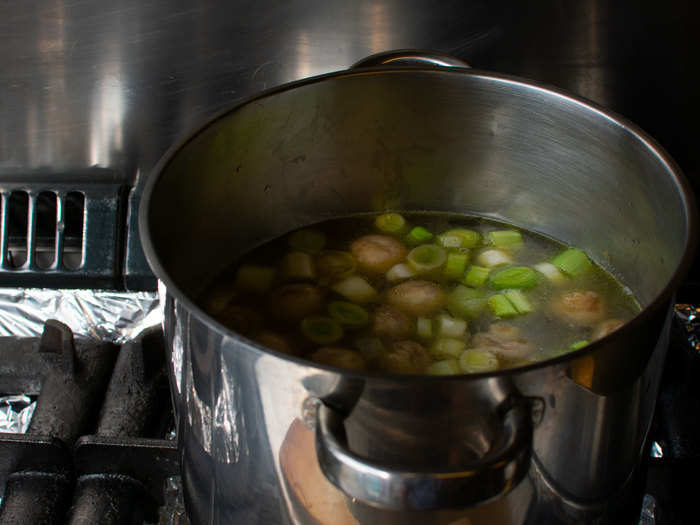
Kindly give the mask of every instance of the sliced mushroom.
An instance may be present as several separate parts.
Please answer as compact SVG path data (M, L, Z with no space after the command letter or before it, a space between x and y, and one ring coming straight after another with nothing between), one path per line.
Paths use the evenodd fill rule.
M360 270L368 274L382 274L388 271L391 267L400 262L406 257L407 251L406 247L398 240L393 237L384 235L366 235L355 240L350 247L350 251L355 259Z
M528 358L535 352L535 346L529 341L521 336L519 329L512 325L505 323L493 323L489 328L488 332L481 332L476 334L472 337L471 346L476 348L489 350L502 358L509 360L519 360Z
M421 374L431 364L432 360L429 354L424 347L415 341L407 340L394 343L389 351L378 358L378 366L381 370L392 373L401 374Z
M427 317L433 315L444 306L447 298L445 292L436 284L432 282L421 280L410 280L395 286L388 291L386 298L389 304L410 315L417 317Z
M276 321L287 324L293 324L298 322L302 319L321 310L323 303L323 295L318 287L308 284L290 284L281 287L273 291L268 297L267 306L269 312Z
M413 324L410 318L401 311L394 307L387 305L381 305L375 310L372 332L379 337L394 339L405 339L411 336L413 332Z
M550 304L550 308L553 314L558 318L572 325L579 326L592 326L599 322L604 316L606 310L605 303L598 293L590 291L570 291L562 294L554 298Z

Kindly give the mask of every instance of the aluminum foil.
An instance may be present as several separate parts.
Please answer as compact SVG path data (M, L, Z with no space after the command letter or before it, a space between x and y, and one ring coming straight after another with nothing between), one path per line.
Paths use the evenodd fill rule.
M696 305L684 304L675 304L675 316L683 323L688 341L692 348L698 352L700 352L700 307Z
M158 525L189 525L189 521L185 513L182 486L180 475L174 477L170 477L165 480L164 493L164 505L159 508L159 518Z
M0 432L19 433L25 433L28 427L36 405L27 395L9 395L0 397Z
M75 336L116 343L122 343L135 338L145 329L160 324L162 319L159 297L157 292L119 292L99 290L71 290L0 288L0 336L29 337L39 337L43 330L43 323L49 319L59 320L71 328Z
M643 498L642 507L639 521L637 525L654 525L657 523L656 518L656 501L654 497L649 494L645 494Z

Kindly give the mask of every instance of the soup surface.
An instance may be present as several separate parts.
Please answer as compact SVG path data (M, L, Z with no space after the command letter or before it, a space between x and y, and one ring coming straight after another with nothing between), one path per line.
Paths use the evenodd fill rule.
M269 348L337 367L407 374L459 374L485 372L528 364L582 348L616 329L640 310L633 294L578 249L511 226L462 215L418 213L387 213L334 219L281 236L248 253L212 282L199 299L203 308L223 324Z

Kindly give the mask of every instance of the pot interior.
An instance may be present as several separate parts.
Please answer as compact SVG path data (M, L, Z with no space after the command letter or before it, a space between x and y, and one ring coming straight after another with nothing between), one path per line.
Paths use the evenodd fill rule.
M229 112L201 130L169 159L145 197L150 200L145 223L147 251L160 276L192 298L222 269L253 246L299 226L342 215L381 210L428 210L476 214L508 222L580 247L632 289L643 306L648 304L665 289L686 252L690 230L689 205L680 182L662 153L626 125L574 99L521 82L479 72L423 70L386 70L343 73L276 90Z

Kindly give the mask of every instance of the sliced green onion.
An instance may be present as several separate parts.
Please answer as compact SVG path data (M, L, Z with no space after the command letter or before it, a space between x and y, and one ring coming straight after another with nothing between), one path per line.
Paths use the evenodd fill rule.
M322 316L311 316L302 320L301 325L301 330L304 336L311 341L318 344L329 344L339 341L343 336L343 329L339 322L331 318Z
M438 269L445 263L447 256L445 250L439 246L426 244L412 249L407 256L407 261L411 268L420 274L427 273Z
M353 302L362 304L370 302L376 299L378 295L376 291L364 278L356 275L353 275L334 284L331 288L336 292Z
M569 348L572 350L578 350L590 344L589 341L585 340L581 340L571 344Z
M325 233L312 229L305 229L293 232L288 238L288 242L291 247L296 250L314 254L320 252L324 247L326 240Z
M460 253L448 253L443 272L443 276L448 279L457 280L461 278L465 273L469 255Z
M429 349L430 354L437 360L456 358L458 358L465 349L466 347L466 343L463 339L447 338L438 338Z
M496 231L492 231L488 234L490 242L493 246L500 247L511 247L519 245L523 243L522 235L519 231L513 230L498 230Z
M509 290L504 293L506 297L516 309L518 314L525 314L530 313L534 311L533 307L531 303L522 291L515 289Z
M482 291L476 290L459 284L448 296L446 307L452 316L465 319L475 319L480 316L486 305L486 300Z
M382 232L392 234L399 234L406 228L406 222L403 216L397 213L386 213L378 216L375 220L376 227Z
M484 285L491 270L490 268L479 266L471 265L464 276L462 282L468 286L472 287L477 288Z
M488 283L490 288L497 290L512 288L530 289L538 284L538 278L536 272L529 267L521 266L515 266L493 272L488 278Z
M467 323L465 320L448 316L449 315L441 314L435 320L436 330L439 337L461 338L466 334L467 328Z
M316 266L318 272L321 277L331 280L341 279L349 276L356 270L356 263L351 254L347 252L330 250L323 252L318 257Z
M425 373L429 375L456 375L462 373L459 363L457 359L447 359L445 360L437 361L433 363L426 368Z
M238 290L258 294L264 294L269 290L275 278L276 272L274 268L265 266L251 265L241 265L238 269L235 281L235 285Z
M490 249L479 252L475 262L479 265L490 268L507 264L512 264L513 261L511 257L503 251L495 249Z
M472 248L478 245L481 240L481 235L476 231L468 229L459 228L457 229L453 229L446 232L442 235L450 237L459 237L461 241L460 247L465 248Z
M497 356L491 351L484 349L467 349L459 356L459 363L461 370L465 373L477 373L493 371L499 369L499 362Z
M389 281L394 282L407 279L416 276L416 272L407 264L400 263L391 267L387 272L385 277Z
M316 277L315 265L312 257L307 253L299 251L293 251L286 254L282 260L281 267L281 271L282 275L285 280L314 280Z
M330 316L342 324L352 327L361 327L367 324L369 320L369 313L363 308L356 304L344 301L334 301L329 304L327 309Z
M553 265L560 269L564 274L570 277L576 277L582 274L591 268L592 264L584 252L576 248L570 248L558 255L551 261Z
M433 334L432 319L426 318L418 318L416 322L416 332L418 337L425 340L432 338Z
M552 283L557 285L562 284L566 282L566 278L562 272L558 268L552 264L547 262L543 262L537 264L533 266L534 269L541 273Z
M424 243L432 239L434 235L429 231L423 227L417 226L412 229L406 236L406 242L415 245L419 244Z
M494 315L503 318L515 317L518 313L516 309L504 294L497 294L489 297L487 301L490 308Z
M436 240L437 244L447 249L451 249L460 248L462 245L462 238L457 235L450 235L445 233L438 236Z

